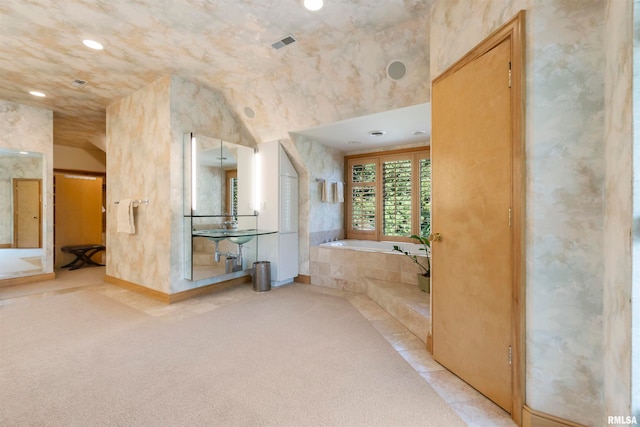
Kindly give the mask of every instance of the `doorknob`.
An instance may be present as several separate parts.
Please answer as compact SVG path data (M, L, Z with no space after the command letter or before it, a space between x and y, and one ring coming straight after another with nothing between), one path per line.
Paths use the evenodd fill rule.
M442 239L442 237L440 233L431 233L428 238L428 239L430 242L441 241Z

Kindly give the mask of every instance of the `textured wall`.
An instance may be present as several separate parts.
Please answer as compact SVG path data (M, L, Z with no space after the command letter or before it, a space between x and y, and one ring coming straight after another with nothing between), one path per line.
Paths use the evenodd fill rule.
M43 153L43 193L44 197L43 210L43 246L45 251L44 272L49 273L53 272L53 116L52 111L0 100L0 148L30 151Z
M604 118L604 35L605 3L600 1L538 0L534 1L480 0L461 2L437 0L432 10L431 45L431 78L435 77L521 9L527 9L526 122L526 269L526 402L534 409L589 425L601 425L603 418L603 386L602 357L603 337L602 302L603 264Z
M108 178L107 193L107 251L106 274L121 279L163 292L170 292L170 268L171 224L172 210L169 203L171 194L170 156L172 143L170 125L170 78L166 77L109 106L107 110L107 174ZM117 232L117 206L113 203L124 198L149 199L149 206L142 205L134 209L136 234L131 235Z
M632 270L632 329L631 370L631 402L633 414L640 418L640 334L638 330L640 326L640 223L635 219L632 225L632 257L633 261ZM640 0L634 0L633 7L633 81L632 86L634 87L632 103L633 115L633 125L634 130L633 141L633 195L632 218L640 218L640 148L638 144L639 139L638 134L640 127L640 74ZM617 296L621 296L625 293L621 292Z
M629 415L631 411L631 285L632 260L631 255L633 153L633 121L632 104L633 56L633 3L609 0L607 9L605 45L606 53L605 84L605 193L604 254L605 258L604 273L604 380L605 414L618 415Z
M309 224L310 246L314 246L329 240L344 238L344 203L321 201L321 183L317 179L325 180L332 183L337 181L344 182L344 153L304 137L297 137L296 146L302 158L309 173Z
M125 280L166 293L174 293L207 284L206 280L192 282L183 280L183 134L189 132L220 138L236 144L255 146L255 142L230 112L219 93L175 76L163 78L110 106L107 112L108 193L107 274ZM136 235L116 233L116 208L113 202L122 198L149 199L149 205L136 208Z

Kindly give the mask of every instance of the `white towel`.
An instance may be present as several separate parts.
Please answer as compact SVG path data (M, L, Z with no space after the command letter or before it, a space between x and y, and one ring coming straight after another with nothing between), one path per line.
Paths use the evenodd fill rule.
M135 226L133 212L133 199L121 199L117 207L117 232L125 233L130 234L135 234Z
M325 180L321 182L321 198L322 202L332 202L331 198L332 194L331 195L330 185L331 183Z
M336 182L334 188L334 195L333 200L338 203L340 203L344 202L344 193L343 182Z

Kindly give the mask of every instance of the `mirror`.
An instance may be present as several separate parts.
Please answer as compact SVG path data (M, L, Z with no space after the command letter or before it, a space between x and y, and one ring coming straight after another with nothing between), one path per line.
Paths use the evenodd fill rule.
M257 248L257 218L253 209L254 189L254 152L252 148L224 141L220 139L197 134L189 133L184 136L184 204L185 278L189 280L198 280L216 278L210 283L247 275L256 258Z
M254 187L253 164L254 152L252 148L231 143L215 138L190 133L185 136L185 192L184 197L185 215L201 216L224 215L234 216L245 215L254 215L253 202Z
M39 153L5 149L0 149L0 280L43 273L45 264L45 253L43 247L43 233L42 229L43 219L43 154Z

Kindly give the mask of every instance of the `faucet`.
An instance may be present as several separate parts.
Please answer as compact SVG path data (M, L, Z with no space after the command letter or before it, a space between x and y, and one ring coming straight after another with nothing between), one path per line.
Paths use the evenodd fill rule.
M237 227L237 220L228 220L223 222L223 227L226 229L236 229Z

